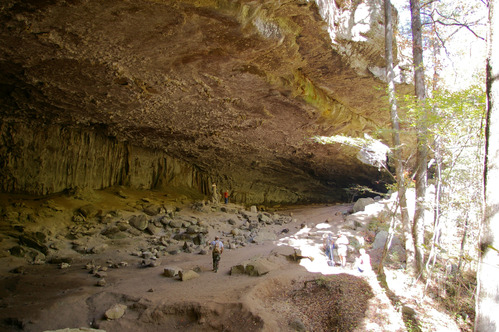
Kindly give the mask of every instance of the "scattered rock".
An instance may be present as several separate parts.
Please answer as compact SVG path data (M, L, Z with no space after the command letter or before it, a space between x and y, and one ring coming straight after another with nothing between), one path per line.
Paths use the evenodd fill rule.
M386 231L381 231L376 234L372 247L372 249L377 249L384 248L385 244L386 241L388 236L388 232ZM391 247L397 244L400 244L400 240L396 237L395 236L392 240Z
M97 254L105 252L108 248L109 246L106 244L100 244L98 245L93 247L90 251L92 254Z
M181 228L183 224L183 223L181 220L177 220L173 219L175 220L171 220L169 224L169 227L174 228Z
M297 318L294 319L289 322L290 329L291 328L295 331L299 332L303 332L307 331L307 329L303 322L299 319Z
M41 252L45 255L47 255L49 250L49 249L45 244L45 243L47 236L43 233L39 232L35 232L33 233L26 233L20 236L19 237L19 244L23 246L29 247Z
M252 276L260 276L264 275L268 273L275 268L274 264L273 264L264 258L258 257L259 258L254 258L232 267L230 273L231 275L240 274L246 274Z
M135 215L131 217L129 221L130 225L141 231L143 231L147 228L149 223L148 222L147 217L144 215Z
M81 207L76 211L80 214L87 219L95 217L99 212L99 211L95 206L91 204L88 204Z
M113 320L121 318L124 315L127 308L127 306L122 304L115 304L114 306L109 309L105 312L105 317L109 320Z
M161 261L156 259L152 259L148 260L142 260L141 265L143 267L157 267L161 265Z
M20 267L15 268L9 271L11 273L20 274L22 274L20 275L25 274L26 270L24 266L20 266Z
M154 216L158 214L159 214L161 207L158 205L153 205L155 204L147 206L143 210L143 212L150 216Z
M120 197L121 198L125 199L129 197L121 190L118 190L116 193L116 195Z
M18 245L15 246L9 249L10 254L17 257L24 257L26 250L22 247Z
M105 279L104 278L99 280L98 280L96 284L96 286L102 287L106 286L107 283Z
M199 277L199 274L192 270L188 270L186 271L179 271L179 276L181 281L185 281L197 278Z
M366 206L374 203L375 202L374 199L369 197L370 198L359 198L354 205L353 208L354 213L361 211L364 211Z
M174 266L168 266L164 268L164 270L163 275L167 277L172 278L178 276L180 271L182 271L183 270L178 267Z

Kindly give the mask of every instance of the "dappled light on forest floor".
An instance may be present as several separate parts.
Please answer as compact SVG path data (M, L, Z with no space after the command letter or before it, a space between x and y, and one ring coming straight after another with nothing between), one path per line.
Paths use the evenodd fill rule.
M307 256L314 259L301 259L300 264L302 266L310 272L315 273L321 273L324 275L329 275L343 272L341 267L328 266L327 262L327 258L324 253L322 239L323 234L326 234L331 226L327 224L319 224L314 228L318 229L312 232L312 228L306 227L303 228L292 236L283 238L278 241L278 245L288 245L300 251L302 256Z
M435 295L431 294L430 292L424 293L424 284L407 275L404 270L397 270L385 269L386 279L387 285L394 295L392 301L395 306L403 306L406 308L401 311L416 313L418 324L421 330L426 331L465 331L464 326L460 327L449 315L442 306L441 304L434 300Z
M319 302L321 296L330 296L329 301L334 304L340 294L344 294L347 298L365 301L366 306L361 308L347 301L344 310L334 314L343 314L347 311L353 320L347 320L341 321L341 317L335 317L325 314L317 318L326 330L335 319L335 327L340 331L345 330L352 331L352 323L356 326L355 331L405 331L401 313L393 307L384 289L380 286L375 274L372 270L360 273L350 261L344 268L339 265L329 266L323 248L323 234L337 233L329 223L320 223L312 227L304 227L292 236L283 238L278 241L278 245L288 245L296 249L303 256L312 258L301 259L300 265L312 273L319 273L326 277L318 276L315 282L322 285L325 293L309 295L309 299L315 300L307 305L307 299L302 297L306 292L304 287L300 294L298 303L310 308L317 313L321 312L320 305L312 304ZM335 294L334 287L338 287L342 290ZM334 310L331 303L328 310ZM362 314L356 311L362 309ZM315 288L312 292L318 292Z

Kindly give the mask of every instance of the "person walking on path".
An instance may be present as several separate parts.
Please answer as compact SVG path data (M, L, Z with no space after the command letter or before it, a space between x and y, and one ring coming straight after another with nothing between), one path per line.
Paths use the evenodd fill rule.
M216 273L218 271L219 263L224 247L223 242L218 238L220 237L216 236L214 241L211 242L212 250L213 267L213 271Z
M341 266L344 267L346 266L346 259L349 242L348 238L342 233L340 233L339 237L336 242L337 248L338 246L338 255L340 259Z

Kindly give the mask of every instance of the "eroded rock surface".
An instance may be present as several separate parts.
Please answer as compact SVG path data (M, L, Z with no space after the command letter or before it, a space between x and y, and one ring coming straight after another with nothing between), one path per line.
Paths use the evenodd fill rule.
M375 185L380 176L379 171L358 161L354 149L337 145L318 145L309 139L315 135L338 135L361 136L387 123L383 81L378 78L383 66L383 21L380 1L366 1L360 4L343 1L164 1L78 0L29 1L7 0L0 7L0 125L1 187L2 191L47 194L78 186L99 189L114 185L125 185L143 189L181 186L208 196L212 180L231 191L231 200L248 203L268 203L339 200L345 197L343 189L355 184Z

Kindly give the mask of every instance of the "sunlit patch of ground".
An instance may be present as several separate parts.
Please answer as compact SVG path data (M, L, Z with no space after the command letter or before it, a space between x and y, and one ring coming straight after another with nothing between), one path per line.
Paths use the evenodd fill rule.
M459 331L460 329L456 322L427 294L423 295L424 285L420 282L416 282L403 271L385 268L387 285L400 301L393 303L386 294L386 290L380 286L376 274L372 271L361 273L356 269L351 259L345 268L338 266L329 266L323 248L323 234L334 233L331 225L327 223L320 223L312 227L305 227L292 236L281 239L277 245L289 245L300 251L302 256L307 256L312 259L301 259L300 263L307 271L325 276L346 275L360 277L367 282L374 296L369 299L365 316L355 331L404 331L408 329L426 331ZM418 326L411 326L411 322L404 324L403 313L408 308L415 311ZM359 296L354 289L349 289L350 296Z
M410 278L403 270L392 270L386 269L385 271L387 284L400 300L400 302L415 310L420 327L424 331L460 331L461 329L455 321L449 317L435 300L431 298L431 294L424 294L424 284L420 282L416 282L414 278Z
M329 266L323 248L323 235L331 232L332 226L326 223L320 223L313 228L305 227L292 236L284 238L279 241L278 245L289 245L300 251L302 256L308 256L313 259L302 259L299 264L310 272L315 273L319 273L325 276L337 275L342 280L353 280L352 276L359 277L363 279L367 284L374 297L368 297L363 300L368 302L363 310L365 315L357 316L361 320L354 331L405 331L405 328L401 312L395 309L386 295L384 289L380 286L375 274L372 270L360 273L351 262L344 268L340 266ZM348 297L355 298L359 300L364 297L366 290L359 286L358 288L350 287L347 289L346 284L340 281L337 287L345 286L344 292L348 292ZM338 331L353 331L348 326L337 326ZM330 324L332 318L322 315L323 324ZM318 313L322 310L315 308Z

